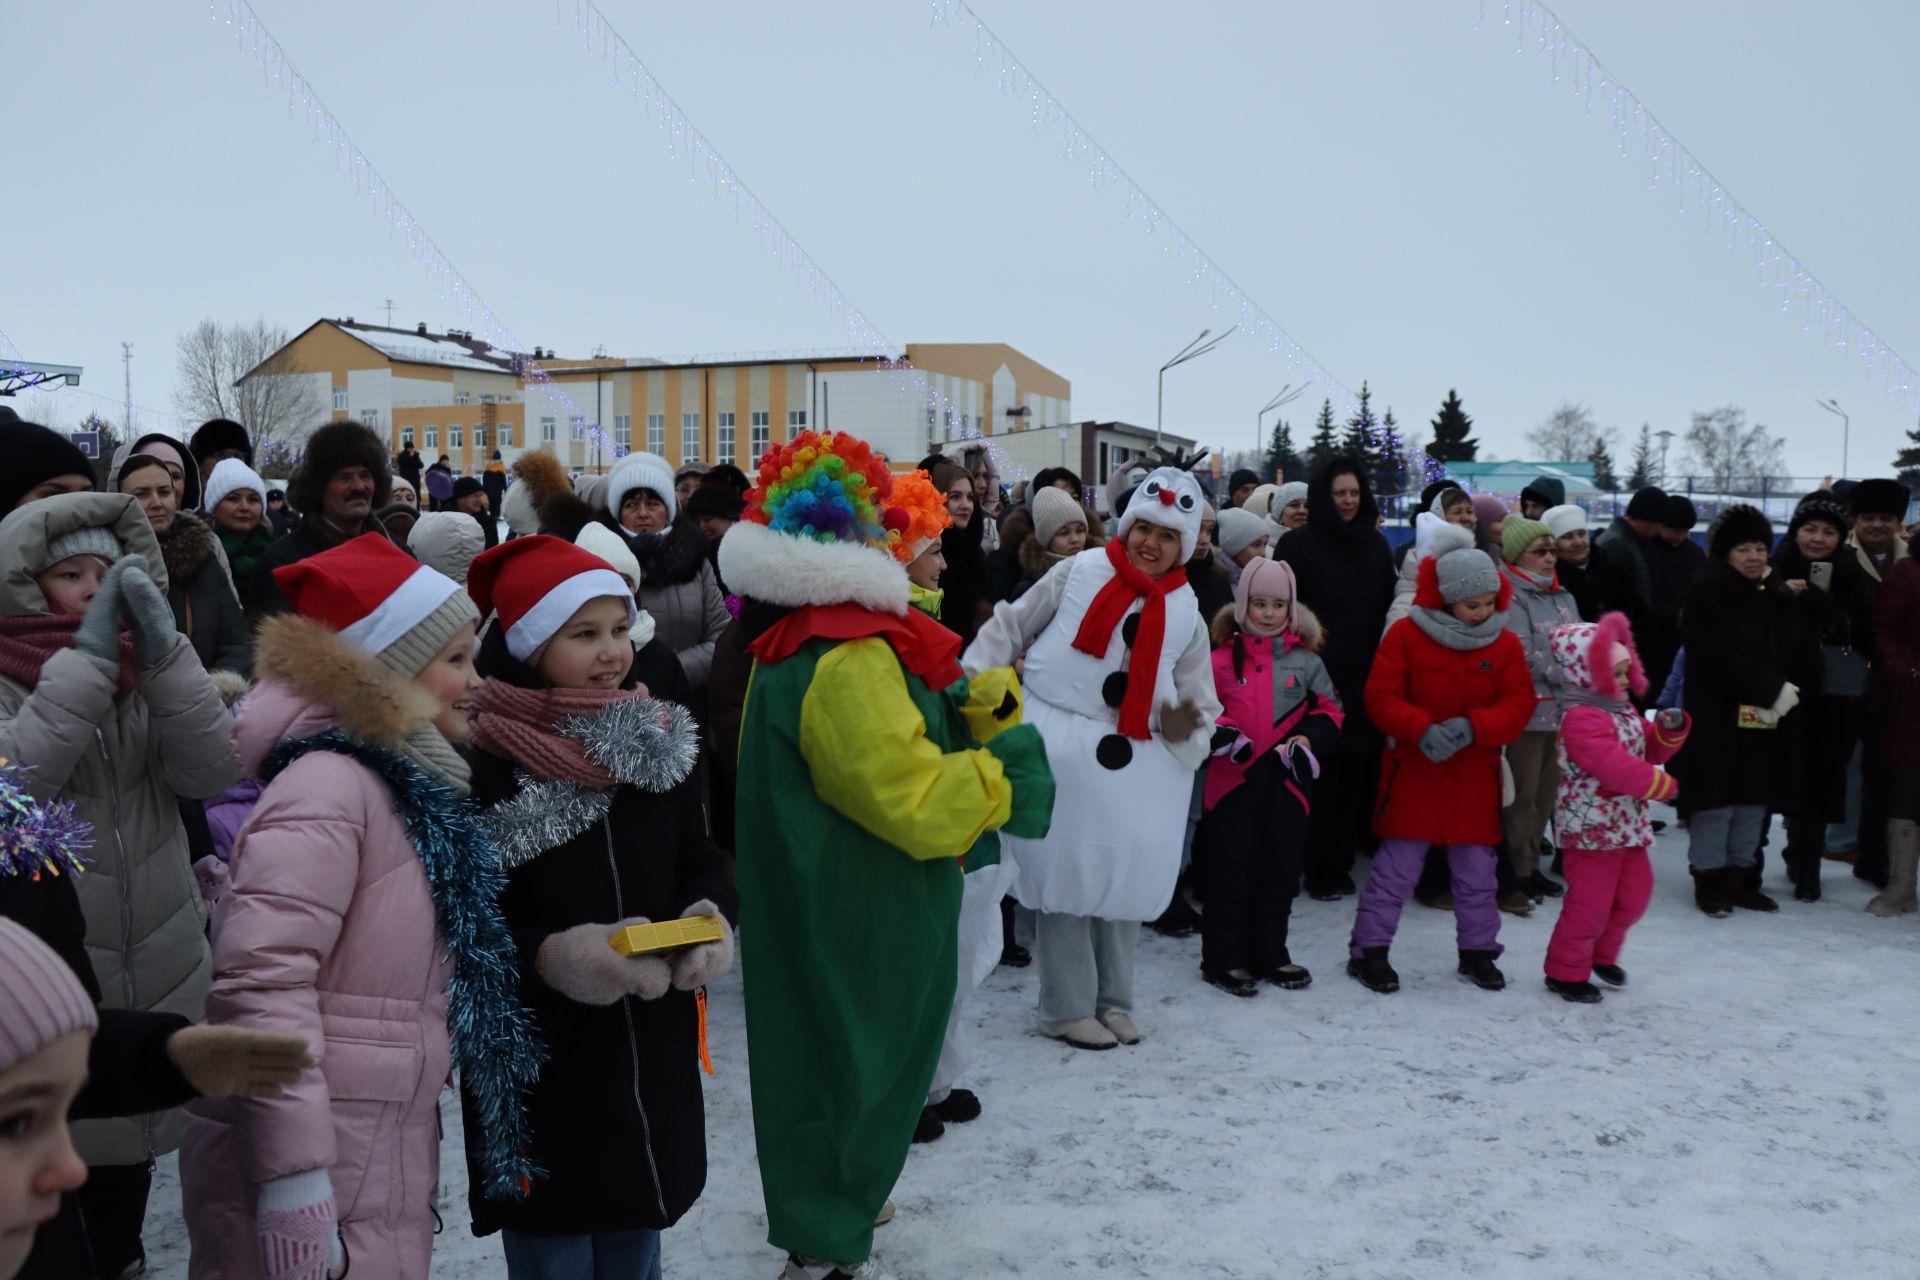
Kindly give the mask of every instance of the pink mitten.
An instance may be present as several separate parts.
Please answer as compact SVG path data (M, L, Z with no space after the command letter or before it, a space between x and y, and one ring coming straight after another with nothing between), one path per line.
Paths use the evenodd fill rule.
M320 1168L268 1180L259 1186L256 1214L256 1234L265 1280L324 1280L344 1263L336 1229L336 1209L328 1172Z
M700 944L680 952L672 961L672 986L684 991L691 991L706 985L726 973L731 968L734 952L734 939L732 929L715 904L708 900L701 900L685 910L681 919L710 915L720 919L722 936L718 941Z

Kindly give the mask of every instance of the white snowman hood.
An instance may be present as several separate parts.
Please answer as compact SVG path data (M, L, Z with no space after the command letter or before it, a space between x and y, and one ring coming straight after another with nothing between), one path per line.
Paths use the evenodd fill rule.
M1193 557L1206 505L1206 499L1197 481L1189 472L1171 467L1162 467L1150 472L1132 493L1116 529L1116 536L1124 542L1129 528L1137 520L1144 520L1174 530L1181 538L1181 564L1185 563Z

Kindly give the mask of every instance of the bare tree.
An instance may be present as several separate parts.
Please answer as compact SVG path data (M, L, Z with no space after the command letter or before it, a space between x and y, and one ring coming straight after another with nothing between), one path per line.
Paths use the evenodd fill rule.
M290 337L284 325L271 325L262 318L250 323L223 325L209 317L178 338L177 345L179 368L175 407L184 419L229 418L246 426L258 453L266 445L296 450L328 412L312 381L282 352Z
M1597 445L1608 437L1595 422L1590 409L1570 401L1562 401L1543 422L1528 432L1527 438L1539 461L1577 461L1587 459Z
M1733 405L1709 411L1696 411L1685 435L1689 468L1699 484L1720 493L1759 492L1764 477L1781 475L1785 470L1783 437L1772 436L1763 424L1747 422L1744 410Z

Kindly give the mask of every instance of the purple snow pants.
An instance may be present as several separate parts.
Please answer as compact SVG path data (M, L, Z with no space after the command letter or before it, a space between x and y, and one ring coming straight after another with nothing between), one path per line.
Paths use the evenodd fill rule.
M1404 904L1412 894L1420 874L1429 842L1401 839L1382 840L1367 879L1360 891L1349 952L1358 959L1366 948L1391 946ZM1448 847L1459 949L1498 953L1499 910L1496 903L1496 854L1489 846L1464 844Z

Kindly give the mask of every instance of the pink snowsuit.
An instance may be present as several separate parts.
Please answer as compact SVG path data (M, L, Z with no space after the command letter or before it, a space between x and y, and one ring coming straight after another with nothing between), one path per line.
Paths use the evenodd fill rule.
M1545 958L1545 975L1561 982L1587 982L1595 964L1616 964L1627 932L1647 910L1654 879L1648 854L1653 834L1647 808L1649 800L1672 800L1678 793L1677 783L1659 767L1684 744L1690 724L1671 734L1643 720L1626 695L1645 691L1646 682L1625 615L1610 612L1597 623L1560 626L1552 631L1551 650L1573 694L1560 728L1559 753L1561 776L1555 814L1568 888ZM1630 660L1628 689L1621 689L1613 675L1615 645L1625 648Z

